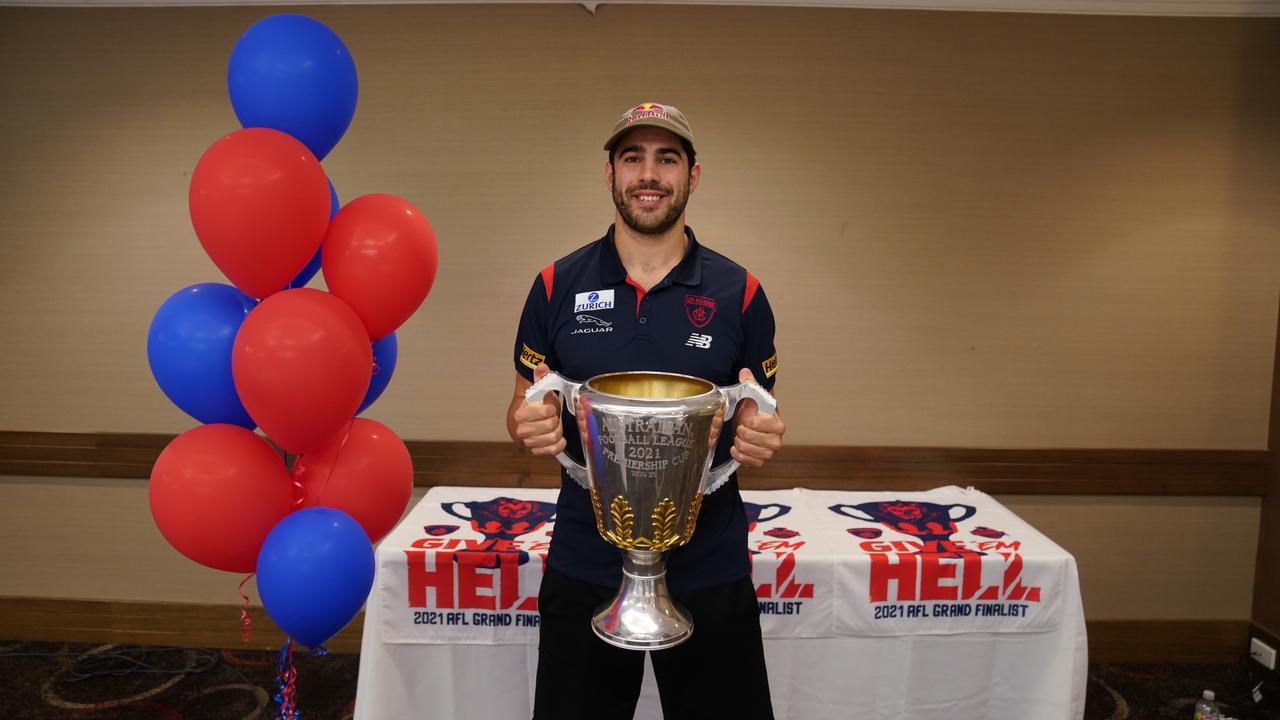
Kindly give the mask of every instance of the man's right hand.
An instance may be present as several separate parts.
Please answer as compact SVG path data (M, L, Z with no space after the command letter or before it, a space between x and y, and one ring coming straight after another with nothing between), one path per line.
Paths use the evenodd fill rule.
M523 393L531 384L518 377L516 388L517 396L513 398L508 426L511 435L516 442L531 451L534 455L553 456L564 451L566 446L561 423L561 399L556 392L548 392L541 401L528 402L523 399ZM534 382L539 381L550 372L549 366L544 363L534 369Z

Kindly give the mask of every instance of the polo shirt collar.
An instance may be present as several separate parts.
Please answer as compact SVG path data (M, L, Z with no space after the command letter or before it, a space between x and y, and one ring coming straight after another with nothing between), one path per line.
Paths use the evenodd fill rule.
M669 275L672 282L693 287L701 283L702 249L696 238L693 229L686 225L685 233L689 243L685 255ZM610 225L602 244L600 264L602 281L607 285L621 285L626 281L627 273L617 252L615 241L615 226Z

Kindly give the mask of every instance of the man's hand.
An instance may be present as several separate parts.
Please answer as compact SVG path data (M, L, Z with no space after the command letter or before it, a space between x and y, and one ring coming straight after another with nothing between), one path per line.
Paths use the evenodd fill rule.
M508 427L510 434L517 443L530 450L534 455L545 456L553 456L564 451L566 446L561 423L561 401L558 394L553 392L547 393L541 401L527 402L523 400L523 392L530 385L526 380L523 384L517 381L517 395L512 402L512 410ZM549 366L544 363L534 369L534 382L539 381L550 372Z
M732 457L745 467L762 467L782 446L782 437L785 432L785 425L777 414L760 413L755 400L745 399L740 402L735 414L736 426L734 442L730 452ZM747 382L753 378L751 370L744 367L739 374L739 382Z

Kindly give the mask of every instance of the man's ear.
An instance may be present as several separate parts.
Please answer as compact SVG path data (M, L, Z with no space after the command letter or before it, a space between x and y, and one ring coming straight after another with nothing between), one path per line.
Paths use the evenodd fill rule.
M696 188L699 181L701 170L701 165L696 163L690 171L689 188L691 194Z
M613 167L611 158L605 161L604 176L606 187L612 193L613 183Z

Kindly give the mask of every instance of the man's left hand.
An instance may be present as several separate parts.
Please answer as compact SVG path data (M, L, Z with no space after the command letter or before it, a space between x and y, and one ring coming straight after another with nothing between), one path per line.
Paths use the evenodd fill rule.
M745 467L762 467L782 446L782 437L785 432L785 425L777 414L762 413L754 400L745 399L740 402L735 414L736 426L734 442L730 452L732 457ZM746 382L753 379L752 370L745 368L739 372L739 382Z

